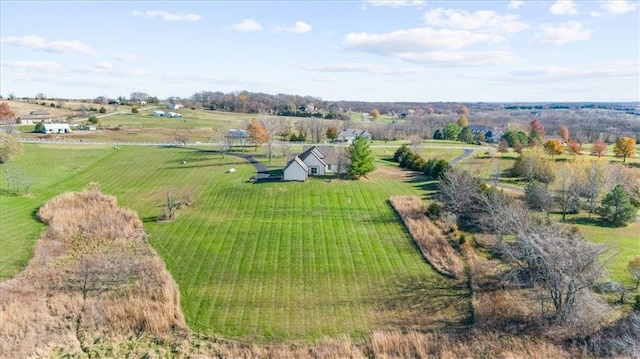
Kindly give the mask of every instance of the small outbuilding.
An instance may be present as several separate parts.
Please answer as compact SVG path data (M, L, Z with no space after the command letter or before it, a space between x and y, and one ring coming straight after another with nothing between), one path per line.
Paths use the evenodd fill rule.
M65 123L60 124L56 123L52 123L50 124L44 124L42 132L45 133L49 134L70 133L71 129L69 125Z

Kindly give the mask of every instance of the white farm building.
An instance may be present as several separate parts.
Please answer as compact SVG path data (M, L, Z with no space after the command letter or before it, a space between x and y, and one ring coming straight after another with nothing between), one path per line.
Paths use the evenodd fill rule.
M66 133L70 133L71 129L69 125L65 123L60 124L58 123L48 123L50 124L45 123L42 132L44 133L53 134Z

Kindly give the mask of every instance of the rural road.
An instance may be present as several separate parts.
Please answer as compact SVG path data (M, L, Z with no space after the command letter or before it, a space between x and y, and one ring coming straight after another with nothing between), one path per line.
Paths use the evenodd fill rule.
M450 161L449 164L452 166L456 164L472 154L475 150L473 149L468 148L464 148L464 153L460 156Z

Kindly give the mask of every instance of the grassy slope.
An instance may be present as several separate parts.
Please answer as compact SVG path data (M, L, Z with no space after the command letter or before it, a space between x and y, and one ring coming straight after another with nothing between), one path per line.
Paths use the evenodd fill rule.
M400 314L383 310L379 301L393 299L386 296L398 282L406 283L419 276L438 277L425 263L386 202L391 194L418 194L419 183L406 184L390 176L372 177L371 181L351 182L314 180L307 183L277 183L252 185L245 182L253 172L253 167L238 158L188 149L121 146L120 150L79 146L57 148L40 145L25 145L26 152L15 162L29 162L37 175L33 198L2 196L3 208L2 221L30 231L31 241L25 243L23 230L3 231L0 241L3 249L21 243L31 245L41 226L33 219L32 212L49 198L62 191L82 188L92 181L99 182L103 191L116 196L121 206L135 209L144 221L152 241L180 286L184 311L190 326L197 330L246 340L297 339L316 340L328 335L350 334L358 337L376 328L392 327ZM160 212L163 190L168 187L190 192L194 200L194 206L181 211L177 220L171 223L158 223L153 220ZM5 278L13 274L29 257L31 251L17 245L10 255L3 255L0 267ZM429 313L435 321L451 315L454 323L465 309L441 312L442 317ZM237 168L235 173L225 173L229 167Z

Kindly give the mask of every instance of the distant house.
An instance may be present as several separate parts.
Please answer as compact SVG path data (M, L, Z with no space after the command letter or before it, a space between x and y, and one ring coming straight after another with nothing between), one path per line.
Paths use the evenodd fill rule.
M53 134L66 133L70 133L71 129L68 124L64 123L60 124L56 123L54 123L49 124L44 124L43 128L42 133Z
M238 129L230 129L225 137L229 145L232 146L239 144L240 146L244 146L249 136L248 137L248 132L246 130Z
M354 128L349 128L342 131L338 134L337 140L338 142L351 143L355 140L356 137L362 137L367 140L371 140L372 138L371 134L368 131Z
M170 104L169 103L168 108L173 110L177 110L183 107L183 105L179 104L175 103L177 104Z
M228 132L227 136L228 138L237 139L247 139L248 137L248 133L246 130L238 129L230 129Z
M19 116L16 120L17 123L25 125L29 125L38 123L42 122L43 123L52 123L52 118L50 113L42 110L31 111L28 115Z
M504 132L497 130L492 126L472 124L469 127L472 133L475 135L481 132L485 134L485 142L490 143L495 143L499 142Z
M153 113L153 115L156 117L164 117L165 112L164 111L156 110Z
M300 154L295 156L288 161L284 171L283 180L288 181L305 181L310 176L324 176L328 174L334 174L346 171L347 160L345 157L338 154L333 146L305 146L304 151Z
M182 116L181 114L173 112L165 112L164 115L164 117L175 118L181 118Z
M311 103L308 104L299 106L297 109L300 111L305 112L314 112L316 109L315 104Z

